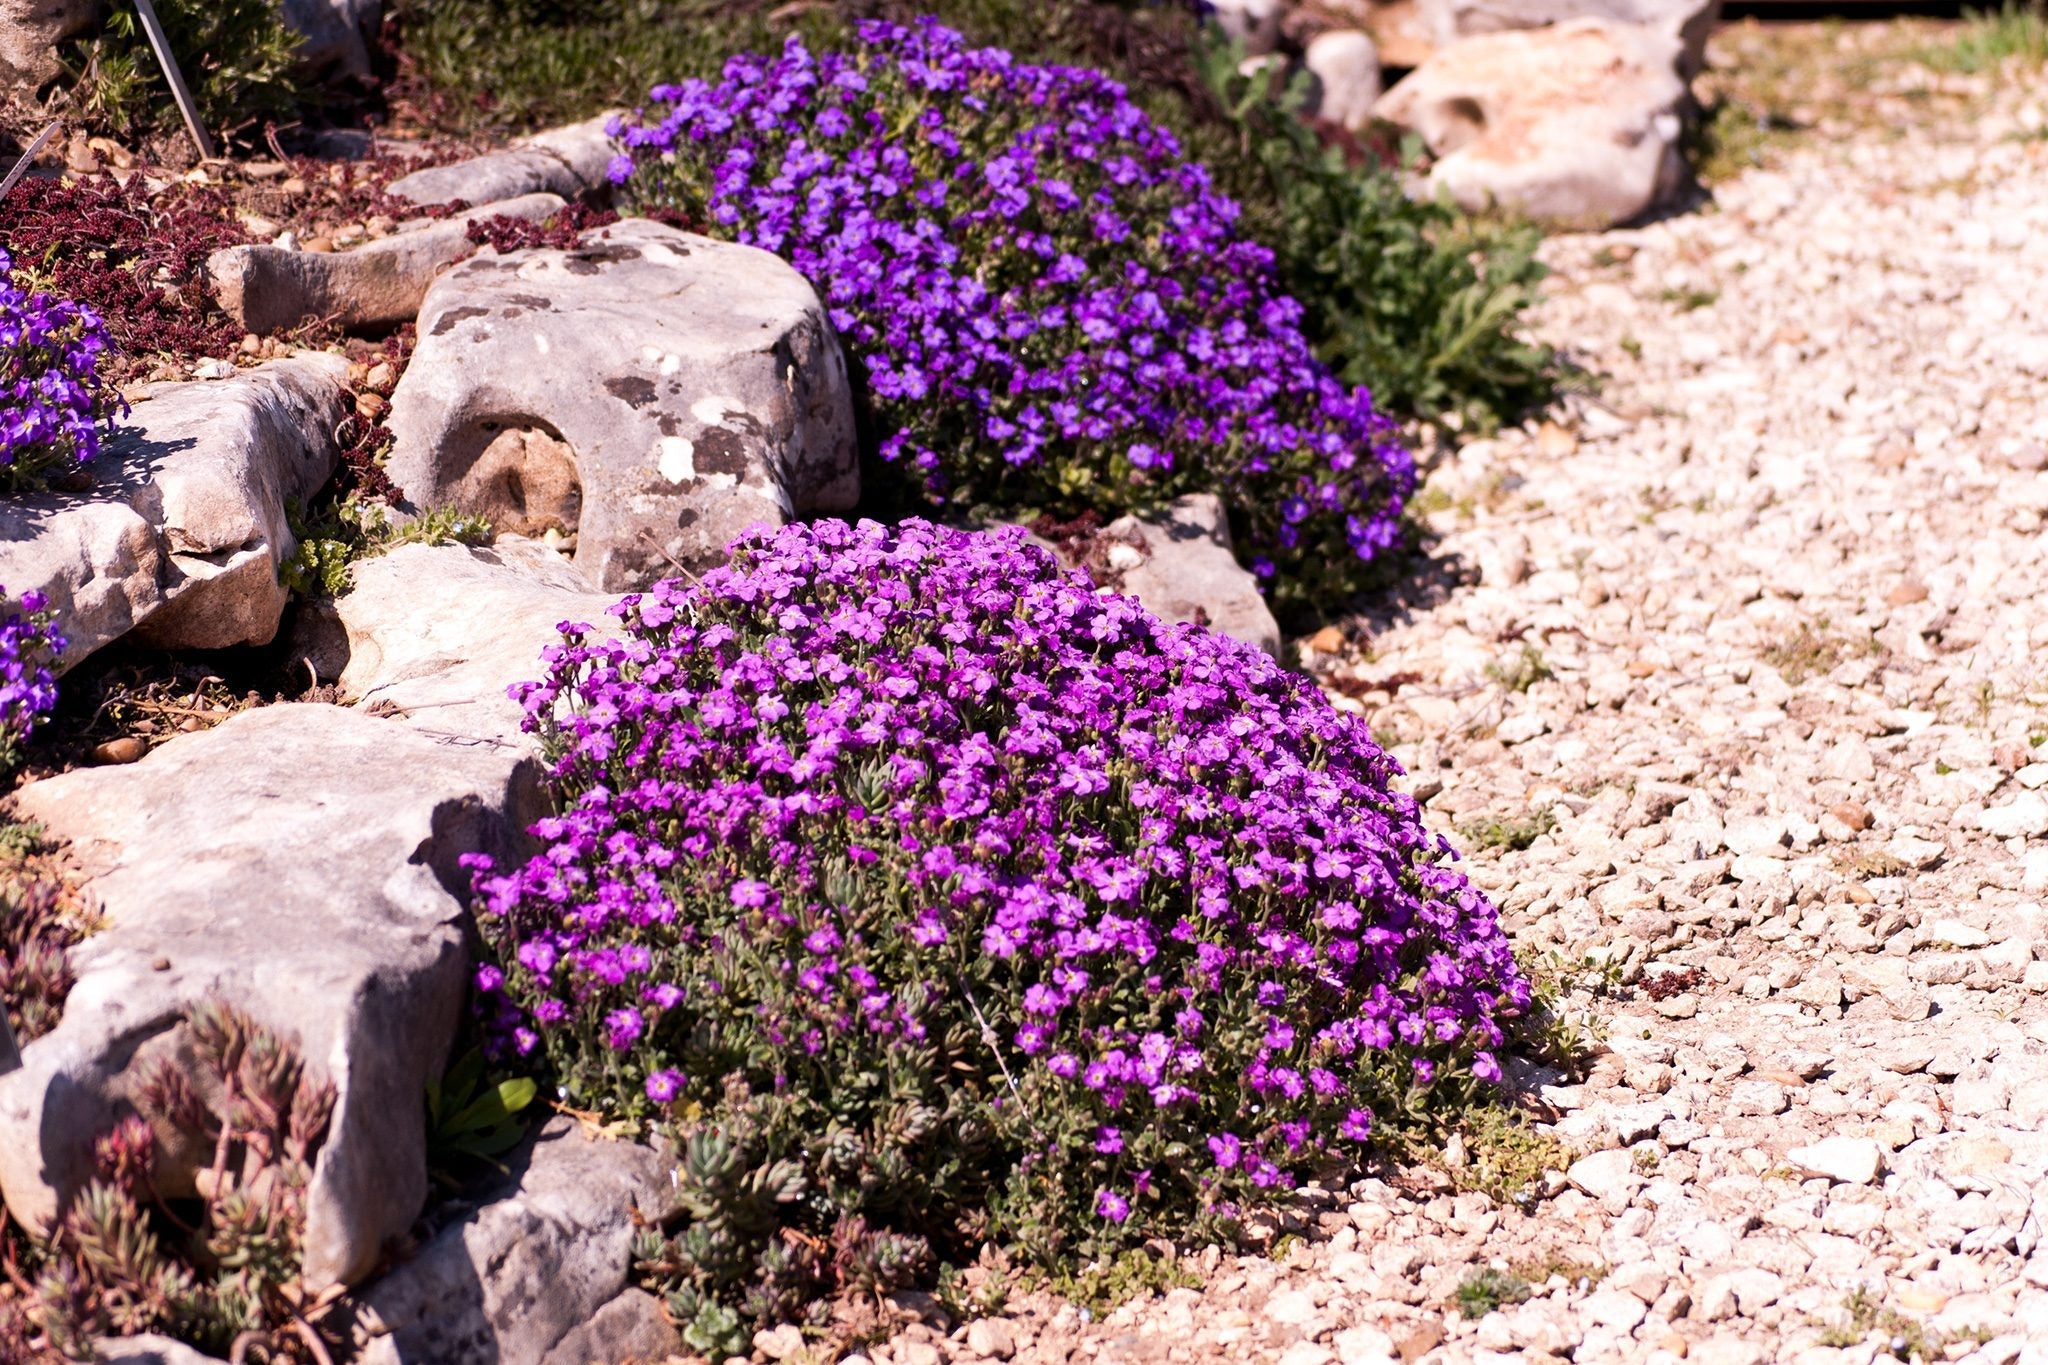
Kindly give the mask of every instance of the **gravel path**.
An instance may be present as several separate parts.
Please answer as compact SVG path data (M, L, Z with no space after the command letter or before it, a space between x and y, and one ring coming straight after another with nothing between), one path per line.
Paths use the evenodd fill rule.
M2040 115L2008 105L1974 122L1926 119L1799 151L1718 191L1716 206L1644 229L1557 239L1546 250L1558 273L1540 327L1609 378L1566 422L1465 445L1428 482L1440 572L1314 667L1396 750L1434 819L1467 849L1531 955L1571 964L1606 1041L1586 1079L1539 1089L1570 1164L1527 1206L1501 1205L1428 1173L1311 1199L1287 1256L1206 1257L1204 1281L1091 1321L1029 1301L993 1330L914 1330L871 1352L877 1363L980 1359L1460 1365L1482 1361L1849 1365L1911 1355L1992 1365L2048 1359L2048 582L2048 142L2024 134ZM1488 1266L1529 1281L1530 1298L1475 1318L1449 1310L1460 1286Z

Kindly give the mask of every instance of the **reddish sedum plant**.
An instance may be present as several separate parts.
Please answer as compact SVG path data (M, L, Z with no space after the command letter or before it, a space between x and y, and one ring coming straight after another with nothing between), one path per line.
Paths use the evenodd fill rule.
M96 1178L72 1201L46 1239L31 1246L6 1233L5 1283L0 1285L0 1346L27 1352L21 1359L92 1360L95 1339L158 1331L228 1358L328 1364L332 1356L320 1322L330 1302L306 1295L299 1279L306 1192L335 1098L331 1085L307 1072L295 1048L224 1004L195 1007L186 1020L187 1050L205 1076L199 1085L169 1061L158 1065L139 1090L137 1108L96 1145ZM196 1175L197 1206L173 1209L157 1189L157 1167L170 1140L212 1152L212 1163Z

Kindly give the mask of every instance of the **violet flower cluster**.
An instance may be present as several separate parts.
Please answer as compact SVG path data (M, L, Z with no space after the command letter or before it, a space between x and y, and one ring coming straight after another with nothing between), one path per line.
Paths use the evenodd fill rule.
M99 362L110 346L103 319L83 304L25 290L14 281L12 257L0 249L0 487L33 487L51 473L90 463L98 455L99 425L116 401L99 374Z
M803 1125L829 1168L833 1131L869 1132L854 1093L935 1116L906 1163L980 1151L955 1193L1007 1230L1055 1217L1049 1241L1098 1246L1186 1228L1287 1194L1292 1179L1444 1097L1457 1104L1497 1077L1502 1024L1530 1003L1492 906L1453 865L1366 728L1252 647L1197 626L1164 624L1131 598L1101 594L1012 529L978 534L911 520L895 528L830 521L753 534L698 585L670 581L622 600L616 635L567 624L545 680L513 689L548 746L561 813L534 826L545 851L507 871L479 859L479 921L499 960L479 975L503 1045L550 1058L574 1101L636 1116L717 1115L751 1095L817 1110Z
M1412 459L1365 389L1343 387L1316 358L1301 330L1302 307L1278 288L1271 253L1237 229L1238 208L1114 82L1094 71L1023 63L926 20L911 28L864 22L855 51L814 55L793 37L778 57L735 56L717 81L656 87L638 121L615 120L613 177L637 203L687 208L738 239L782 255L816 284L864 376L885 460L909 462L931 499L1069 513L1086 506L1116 513L1147 499L1203 489L1224 492L1252 563L1282 596L1332 601L1357 585L1364 562L1396 542L1402 505L1416 482Z
M44 594L32 591L22 594L18 609L0 619L0 770L10 769L19 762L21 751L40 719L54 708L58 692L52 665L69 643L55 626L55 613Z

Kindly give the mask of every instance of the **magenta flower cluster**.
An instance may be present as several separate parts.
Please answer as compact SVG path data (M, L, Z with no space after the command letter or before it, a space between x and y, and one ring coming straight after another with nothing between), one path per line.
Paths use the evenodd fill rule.
M90 463L98 454L99 425L115 400L101 379L98 363L109 348L108 332L98 314L83 304L24 289L14 281L12 257L0 249L0 401L0 484L16 487L32 486L51 473Z
M896 527L826 521L742 539L725 569L623 599L615 635L567 624L545 681L514 689L550 750L560 812L534 827L545 849L520 868L479 867L480 923L499 960L479 977L509 1047L547 1053L576 1101L641 1115L708 1114L748 1093L817 1104L819 1142L843 1125L855 1084L959 1126L905 1161L985 1151L986 1207L1000 1229L1060 1208L1091 1229L1139 1238L1285 1195L1290 1180L1331 1157L1356 1156L1378 1123L1495 1078L1502 1023L1530 1002L1493 907L1456 869L1364 726L1256 650L1202 627L1163 624L1132 599L1099 593L1012 530L974 534L913 520Z
M1253 564L1284 594L1328 600L1354 586L1363 564L1392 544L1415 476L1411 457L1364 389L1341 386L1315 357L1300 328L1302 308L1279 290L1270 252L1237 229L1238 209L1118 85L1094 71L1021 63L926 20L912 28L865 22L855 51L814 55L793 37L778 58L733 57L718 81L656 87L649 110L612 128L623 145L611 173L639 203L684 207L744 242L782 254L815 283L864 375L884 458L913 466L928 497L964 504L1119 511L1148 497L1211 489L1225 493Z
M22 594L18 608L0 619L0 768L12 767L19 759L21 750L41 718L54 708L58 693L52 665L69 643L55 626L55 614L44 594L32 591Z

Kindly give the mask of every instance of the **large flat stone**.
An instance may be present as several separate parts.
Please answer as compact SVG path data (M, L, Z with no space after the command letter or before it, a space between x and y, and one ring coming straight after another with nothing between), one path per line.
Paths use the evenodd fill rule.
M105 925L71 952L77 980L57 1029L23 1048L23 1067L0 1078L0 1197L14 1218L39 1229L90 1175L93 1138L113 1124L154 1058L177 1055L184 1011L204 999L222 999L288 1039L336 1086L337 1102L309 1193L305 1271L314 1288L360 1279L417 1215L426 1196L424 1086L444 1063L465 993L467 874L457 862L468 851L515 857L541 807L535 765L497 748L443 744L386 721L328 705L286 704L245 712L210 730L175 739L135 766L77 771L28 785L15 796L18 813L71 845ZM172 1189L191 1172L168 1170L158 1176Z
M542 650L560 640L558 624L577 621L609 634L619 623L607 610L616 598L593 592L568 562L538 543L507 538L492 547L407 546L352 566L350 588L333 606L348 643L348 658L338 682L347 699L395 708L392 719L428 733L525 748L531 740L519 732L523 709L507 695L511 685L543 676Z
M663 1359L682 1348L651 1296L629 1286L635 1211L658 1220L669 1205L671 1164L644 1145L587 1139L572 1119L555 1118L513 1162L511 1178L463 1220L441 1230L415 1256L366 1289L356 1314L360 1365L585 1365L594 1360Z
M212 648L265 643L274 637L288 595L277 579L279 565L295 546L285 516L286 499L307 499L326 481L339 455L333 433L350 406L346 363L340 356L308 354L266 364L226 380L162 385L134 409L91 468L94 486L86 493L45 492L0 499L0 583L11 597L40 589L54 604L69 645L59 664L68 667L131 630L162 648Z
M471 222L500 215L540 223L566 206L559 194L529 194L407 230L345 252L308 252L267 245L240 245L213 252L206 264L207 281L222 309L245 330L261 333L293 328L312 319L331 319L344 330L407 321L415 317L433 280L451 266L478 251L467 235Z
M549 528L576 532L575 564L595 587L617 592L721 563L728 543L750 525L778 526L798 515L849 510L859 493L851 395L842 354L812 287L785 262L765 251L695 236L645 219L584 233L577 250L542 249L471 258L436 280L421 311L418 347L392 398L390 475L416 507L453 506L488 516L498 528L536 535Z

